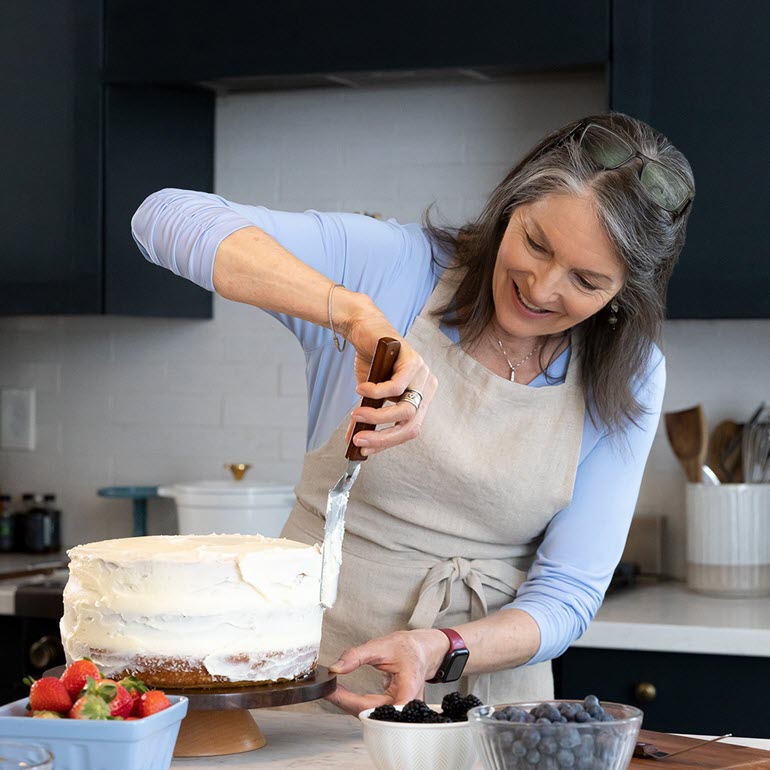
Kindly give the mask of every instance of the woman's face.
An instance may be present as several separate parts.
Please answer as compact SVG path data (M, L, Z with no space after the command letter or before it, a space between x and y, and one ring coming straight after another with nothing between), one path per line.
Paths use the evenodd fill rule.
M504 332L514 337L529 337L555 334L575 326L600 310L619 292L623 285L625 272L593 210L591 198L567 194L553 194L533 203L520 205L512 214L499 248L493 275L493 294L497 322Z

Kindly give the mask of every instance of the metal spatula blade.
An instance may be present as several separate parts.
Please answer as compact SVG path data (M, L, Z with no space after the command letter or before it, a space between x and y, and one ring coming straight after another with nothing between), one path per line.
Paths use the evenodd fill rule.
M350 491L359 474L361 464L367 459L353 443L353 436L361 430L373 430L376 426L359 422L354 428L345 456L349 461L345 471L339 480L329 492L327 500L324 541L322 551L321 590L321 602L324 608L330 609L336 600L339 575L342 558L342 545L344 534L344 520ZM394 365L399 353L401 344L398 340L386 337L379 339L368 377L368 381L378 383L390 379ZM382 406L384 399L363 398L362 405L377 408Z
M321 603L326 608L331 608L336 600L339 573L342 557L342 542L344 534L344 519L350 491L360 471L361 461L350 461L344 474L330 491L327 500L325 532L322 555L321 590Z

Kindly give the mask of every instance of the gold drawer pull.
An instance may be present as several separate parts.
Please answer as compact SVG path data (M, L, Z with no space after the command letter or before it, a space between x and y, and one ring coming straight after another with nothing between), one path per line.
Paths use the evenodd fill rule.
M637 701L641 703L649 703L655 700L657 696L657 690L654 684L647 682L640 682L635 687L635 696Z

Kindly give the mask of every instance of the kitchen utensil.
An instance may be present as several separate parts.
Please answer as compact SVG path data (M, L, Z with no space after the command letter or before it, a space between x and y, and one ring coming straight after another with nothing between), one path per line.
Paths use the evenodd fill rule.
M733 736L730 733L705 741L690 747L681 749L671 752L662 751L654 744L641 741L637 743L633 756L641 758L649 758L657 760L667 759L693 750L707 744L717 742Z
M336 599L338 578L342 555L342 542L344 534L344 518L350 491L360 471L360 465L367 459L353 442L353 438L360 430L373 430L376 426L358 422L354 427L345 456L349 461L345 471L337 483L329 492L327 502L324 540L322 552L321 591L321 601L324 607L328 609L332 607ZM394 365L400 350L400 341L385 336L378 341L368 377L369 382L379 383L390 379ZM362 406L377 408L383 405L384 399L363 398Z
M710 486L717 486L721 484L720 480L716 474L709 466L704 464L702 467L702 477L704 483Z
M719 742L709 742L704 745L702 739L643 730L639 736L639 740L657 746L659 750L672 754L685 748L693 750L679 758L666 759L659 764L648 758L633 758L628 770L649 770L655 768L670 770L734 770L738 767L742 770L767 770L770 766L770 752L750 747Z
M715 427L710 438L707 457L708 465L716 474L722 483L739 483L743 481L740 449L743 425L731 420L724 420Z
M705 416L701 405L696 406L676 412L669 412L665 414L665 424L670 444L674 453L681 463L689 482L698 483L702 481L702 469L705 460L707 448L707 434Z
M761 483L764 479L766 461L770 447L770 423L763 422L763 414L765 410L765 404L763 401L743 428L742 437L742 455L744 480L748 483Z

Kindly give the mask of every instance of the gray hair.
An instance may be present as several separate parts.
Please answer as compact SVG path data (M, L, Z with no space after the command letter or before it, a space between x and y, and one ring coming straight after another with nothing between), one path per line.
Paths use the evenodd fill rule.
M582 383L593 420L616 432L629 421L636 422L644 410L633 392L648 367L653 344L659 340L668 282L685 241L686 226L692 206L677 214L669 213L651 199L641 183L638 162L629 162L613 170L603 170L587 155L577 140L578 129L589 122L613 130L646 156L678 172L695 191L692 171L686 158L661 134L643 122L622 113L604 113L571 123L546 136L511 170L492 193L478 219L455 231L432 224L429 209L424 223L431 238L452 261L442 267L466 269L452 302L437 311L446 323L463 329L464 337L473 344L493 317L492 276L499 246L513 211L522 204L535 202L551 194L591 194L597 217L625 271L625 282L616 299L620 307L615 327L609 324L609 312L606 306L583 322ZM543 370L551 362L540 361Z

